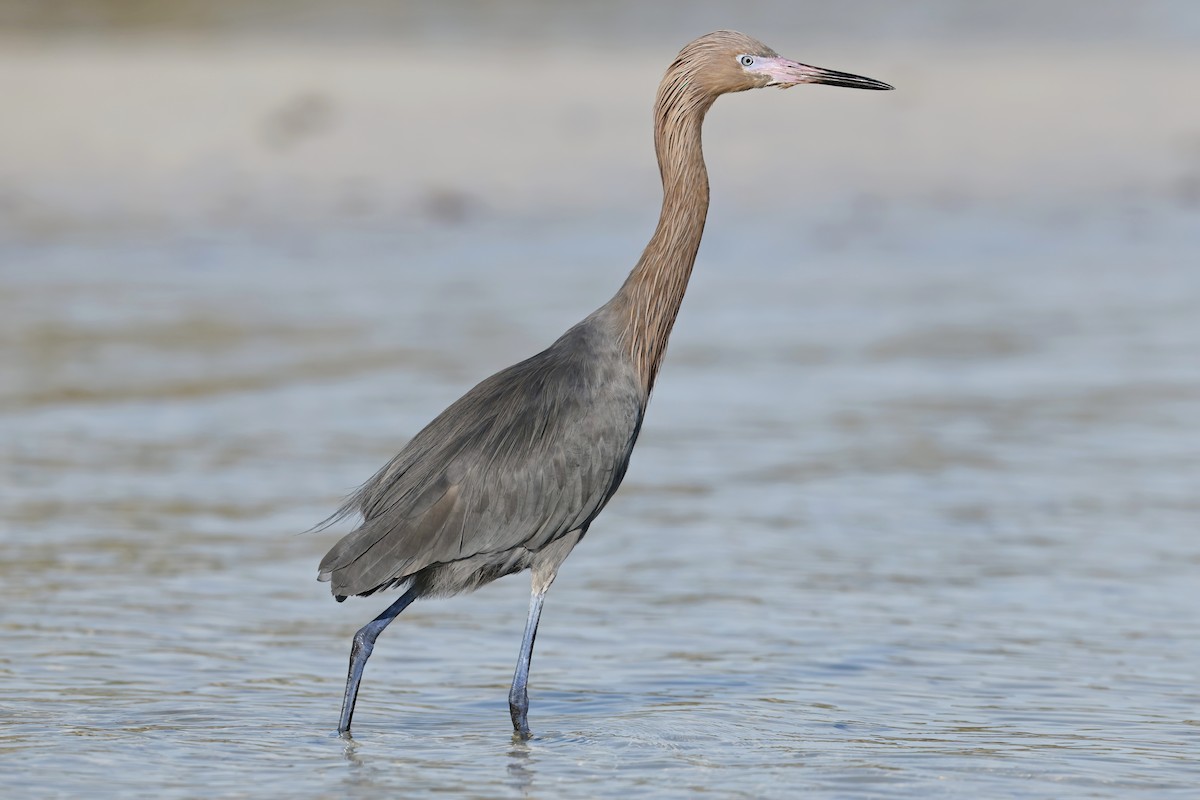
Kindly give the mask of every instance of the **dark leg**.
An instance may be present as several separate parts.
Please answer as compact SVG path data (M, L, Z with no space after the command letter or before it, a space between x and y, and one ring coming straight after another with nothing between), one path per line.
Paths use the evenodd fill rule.
M527 723L528 699L527 684L532 652L545 593L545 588L539 591L535 588L531 596L528 619L509 697L510 713L516 735L523 739L528 739L532 735Z
M338 730L340 734L348 734L365 665L372 651L376 639L388 624L416 599L417 593L415 589L409 589L375 619L357 631L353 639L344 698Z

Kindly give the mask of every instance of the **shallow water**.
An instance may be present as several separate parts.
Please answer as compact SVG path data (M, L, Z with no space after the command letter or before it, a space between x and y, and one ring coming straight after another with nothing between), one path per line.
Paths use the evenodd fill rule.
M270 793L303 796L438 792L467 796L793 796L802 789L833 795L1193 796L1200 773L1200 644L1196 480L1200 442L1200 373L1195 367L1200 287L1191 268L1200 246L1188 224L1157 228L1154 246L1104 228L1084 231L1068 254L1028 231L1008 231L1013 252L964 260L952 247L881 248L868 242L824 252L806 234L726 216L710 233L626 484L564 569L548 600L531 681L533 741L511 742L505 700L525 609L527 581L512 576L473 595L414 606L383 635L368 670L351 744L333 735L350 634L390 599L331 602L314 566L337 532L300 535L470 382L545 343L618 285L621 251L638 226L531 234L502 226L384 239L346 235L175 240L151 245L15 245L4 252L4 474L0 749L6 790L66 795L96 788L155 797ZM561 269L587 241L586 269ZM935 235L972 244L970 228Z
M564 11L530 35L572 45L529 53L438 4L405 45L355 38L356 13L307 20L309 42L259 41L263 5L230 4L197 41L5 39L0 84L16 113L0 132L0 721L0 795L198 796L729 797L1194 797L1200 780L1200 367L1200 110L1188 104L1197 51L1191 3L1142 4L1114 18L1070 2L1000 47L991 35L1025 18L980 19L939 1L856 28L860 13L834 10L810 27L798 3L764 3L731 21L724 6L701 4L689 27L780 19L777 34L901 87L896 93L759 93L721 102L705 130L715 198L699 261L625 485L566 564L547 600L531 677L531 742L512 742L506 696L526 611L528 580L514 575L469 596L414 605L381 638L368 668L350 743L334 735L351 635L394 595L333 603L315 565L343 529L305 534L437 412L480 378L542 347L613 293L648 235L657 197L645 120L663 45L692 35L656 4L628 50L614 50L587 14ZM487 71L442 71L439 59L457 38L477 40ZM239 44L220 39L221 20L250 30ZM1073 45L1026 47L1048 30Z

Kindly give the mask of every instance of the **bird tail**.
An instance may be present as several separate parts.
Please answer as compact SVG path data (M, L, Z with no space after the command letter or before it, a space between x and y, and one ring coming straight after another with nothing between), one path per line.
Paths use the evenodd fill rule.
M301 533L307 534L322 531L334 524L360 513L362 497L362 489L360 488L346 498L336 511L318 523Z

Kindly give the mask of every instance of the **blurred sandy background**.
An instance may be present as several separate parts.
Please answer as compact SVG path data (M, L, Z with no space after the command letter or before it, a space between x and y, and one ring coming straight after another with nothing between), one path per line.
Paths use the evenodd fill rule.
M687 39L716 27L741 28L795 59L878 77L899 87L887 98L813 88L794 90L786 101L755 93L721 100L706 131L716 211L746 211L783 201L803 211L797 218L832 229L861 214L866 232L914 226L910 213L973 214L1064 230L1097 221L1142 234L1158 212L1200 214L1200 110L1194 81L1200 73L1200 6L1189 2L891 2L422 3L400 2L135 2L6 0L0 6L0 92L6 108L0 131L0 235L16 239L311 227L393 229L439 222L516 218L532 221L628 213L652 220L658 197L648 120L654 89L668 59Z

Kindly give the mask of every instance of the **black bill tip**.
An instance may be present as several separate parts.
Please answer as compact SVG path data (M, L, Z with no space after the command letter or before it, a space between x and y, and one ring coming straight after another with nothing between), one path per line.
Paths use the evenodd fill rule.
M870 78L849 73L825 69L819 69L812 82L822 84L847 88L874 90L895 90L892 85Z

